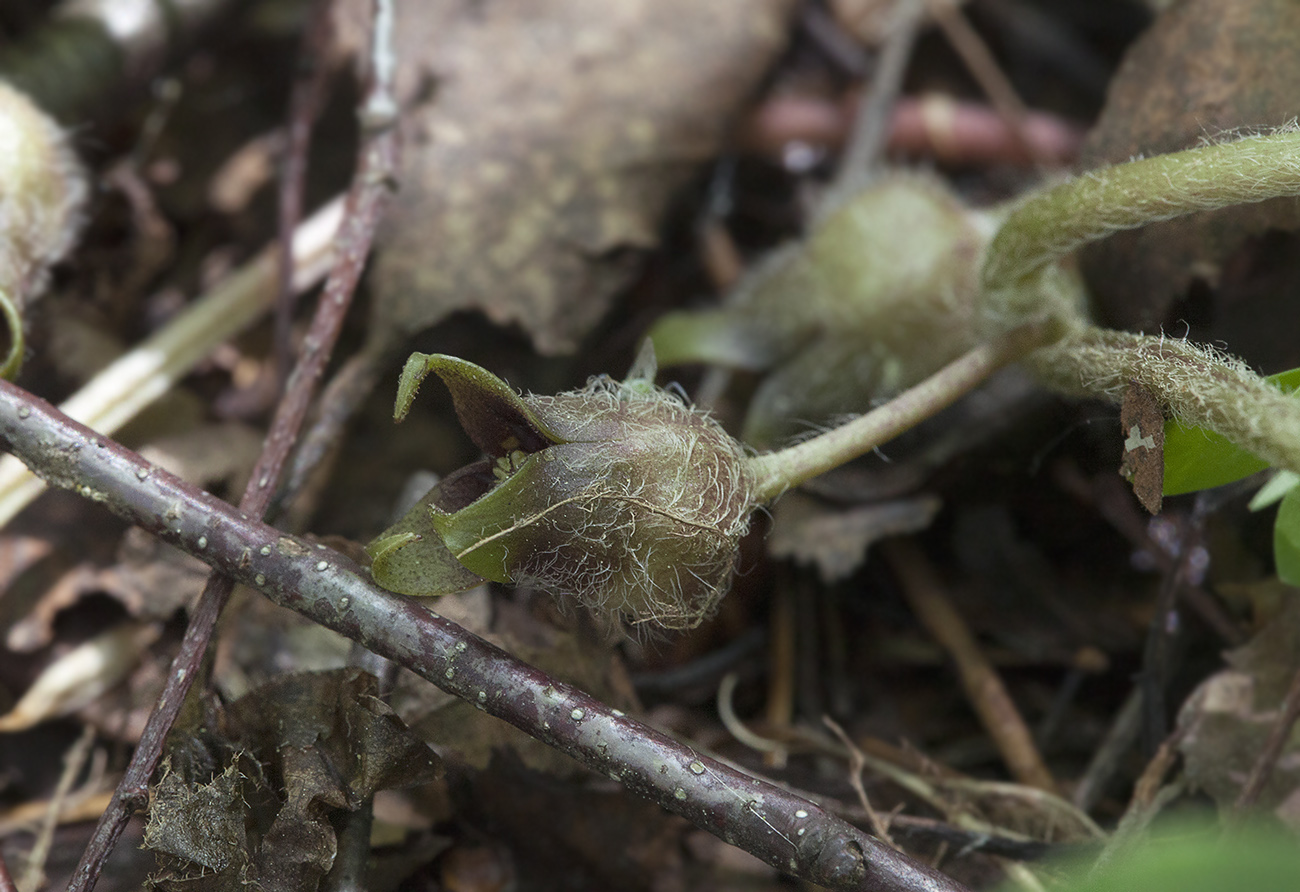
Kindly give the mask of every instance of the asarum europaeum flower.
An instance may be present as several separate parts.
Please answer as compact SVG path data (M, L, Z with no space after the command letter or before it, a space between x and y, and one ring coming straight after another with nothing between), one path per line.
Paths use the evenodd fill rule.
M377 583L402 595L433 596L467 589L485 580L534 586L607 615L673 629L692 628L711 613L730 585L739 545L754 507L754 476L743 448L708 416L653 385L653 359L643 359L626 382L595 378L584 389L552 396L518 395L509 385L477 365L450 356L415 353L403 371L394 417L404 418L422 378L434 371L449 388L462 427L488 457L448 475L403 518L367 546Z

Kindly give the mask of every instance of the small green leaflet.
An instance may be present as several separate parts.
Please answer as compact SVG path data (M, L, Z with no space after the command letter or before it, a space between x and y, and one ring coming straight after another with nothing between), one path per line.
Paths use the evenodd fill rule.
M1176 495L1227 484L1269 467L1268 463L1235 445L1221 435L1196 427L1186 427L1174 421L1166 422L1166 436L1164 448L1165 469L1163 490L1165 495ZM1267 380L1278 385L1285 392L1293 392L1300 388L1300 367L1271 376Z
M1164 495L1175 495L1227 484L1268 467L1268 463L1233 444L1221 435L1198 428L1189 428L1173 422L1166 422ZM1274 528L1274 557L1279 578L1287 584L1300 585L1300 490L1294 474L1282 471L1252 500L1251 507L1255 511L1281 500ZM1300 389L1300 369L1293 369L1267 378L1290 394Z
M1300 487L1293 487L1282 500L1275 523L1274 532L1274 557L1279 578L1284 582L1291 585L1300 585Z

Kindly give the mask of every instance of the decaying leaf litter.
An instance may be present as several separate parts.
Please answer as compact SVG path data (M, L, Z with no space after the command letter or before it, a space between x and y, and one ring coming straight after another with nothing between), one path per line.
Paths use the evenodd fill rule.
M780 511L744 544L734 590L707 625L686 635L626 642L526 591L479 587L434 606L558 678L860 819L903 806L890 834L972 887L1027 880L1026 868L971 848L991 833L1002 856L1023 857L1034 841L1086 843L1096 832L1059 798L1003 782L1018 753L993 751L938 652L906 611L907 562L928 562L986 668L1000 679L1049 770L1048 785L1110 828L1128 800L1129 787L1185 702L1175 733L1187 762L1153 801L1163 803L1185 786L1209 791L1226 816L1246 807L1288 824L1286 772L1275 772L1243 806L1241 790L1294 673L1265 642L1285 639L1290 592L1268 581L1270 550L1242 496L1168 502L1163 516L1148 522L1117 483L1124 441L1115 409L1051 399L1005 372L988 388L868 464L842 468L797 496L813 507ZM368 319L342 343L378 379L382 355L412 346L472 358L518 387L544 394L574 388L592 373L622 373L648 323L670 309L707 306L699 261L685 262L693 219L715 239L724 223L750 256L794 231L799 204L775 201L794 184L811 194L832 159L816 163L819 146L788 147L785 173L765 161L727 156L743 121L776 99L836 110L880 47L854 45L855 4L737 11L736 46L717 39L717 19L682 30L715 51L696 69L694 45L631 3L616 21L574 2L531 18L502 3L401 28L399 92L409 123L401 195L378 254ZM628 798L617 786L402 672L381 699L440 755L447 774L410 792L377 794L372 828L384 883L571 885L774 885L772 867L732 857L677 819ZM314 785L306 768L331 747L353 752L318 714L295 726L327 745L279 739L260 755L224 718L233 703L257 717L286 710L287 670L335 670L351 659L347 640L240 590L213 644L208 693L186 709L162 784L171 796L255 790L230 852L168 862L164 886L201 864L215 886L254 871L281 888L318 888L331 862L354 863L359 832L350 818L322 834L296 818L291 836L275 829L275 814L360 814L367 796ZM101 748L140 733L123 716L145 712L179 630L172 606L187 574L160 564L93 505L53 492L4 531L12 700L77 646L135 642L111 653L139 667L71 719L47 719L14 737L14 752L33 753L30 741L75 738L78 719L97 728ZM209 210L190 159L222 155L216 139L195 152L168 116L243 89L253 116L221 137L256 154L288 87L223 55L218 41L175 68L181 99L140 103L120 143L161 214L193 241L177 257L204 257L209 277L262 247L268 196L252 187L248 206ZM427 402L400 428L387 422L394 367L291 515L296 528L353 554L397 515L398 490L417 468L446 473L474 458L446 403ZM166 319L203 278L180 262L145 289L100 282L76 257L30 324L25 387L57 398L78 364L50 350L78 292L126 344ZM1183 303L1156 306L1153 327L1186 318L1200 293L1214 297L1212 320L1244 329L1233 302L1269 296L1284 279L1275 228L1229 254L1204 250L1163 278ZM1119 4L1084 15L1053 9L1043 33L1080 51L1049 78L1016 82L1032 105L1086 120L1102 99L1084 86L1136 30ZM1158 48L1209 21L1243 45L1286 33L1286 11L1268 3L1241 4L1227 20L1219 4L1197 2L1165 14L1132 51L1106 102L1115 111L1162 80ZM121 435L134 445L189 432L267 362L268 339L259 333L221 348L175 391L189 414L155 412ZM934 31L927 29L911 58L907 100L937 86L979 98ZM1049 54L1020 32L1010 37L998 3L972 3L970 12L1010 73ZM243 434L228 426L193 435L195 480L238 494L220 460ZM1034 176L1012 164L960 171L963 200L1010 198ZM53 796L59 767L23 755L10 797L15 814ZM447 210L446 169L482 158L485 190L466 200L473 223ZM218 20L211 35L241 34L277 48L287 76L294 49L273 18ZM869 801L856 802L842 746L819 721L834 714L866 758ZM716 400L716 416L735 431L754 381L741 374ZM57 830L45 868L51 877L85 845L74 824ZM1286 93L1285 71L1204 89ZM82 246L114 256L102 200ZM67 809L112 785L78 766ZM1227 347L1274 372L1300 363L1232 340ZM550 66L508 67L533 51L579 86L549 96ZM871 541L927 527L920 551L869 548ZM138 242L147 236L138 195L114 224ZM375 696L320 681L343 713ZM6 862L42 845L38 836L6 836ZM1219 676L1218 649L1256 637ZM444 320L411 342L382 344L385 328L414 332ZM1264 114L1220 127L1266 129L1286 122ZM575 359L536 360L528 344L546 353L578 349ZM730 214L717 218L718 193L730 184ZM162 129L151 145L138 140L144 121ZM652 45L681 79L645 75L663 64ZM407 763L392 780L415 783L422 775ZM340 129L352 100L336 87ZM503 327L452 312L472 307ZM311 185L323 199L342 179ZM1111 841L1144 847L1128 829ZM629 79L595 77L603 63ZM1090 266L1093 294L1110 293ZM557 177L557 157L579 171ZM740 683L717 689L729 669Z

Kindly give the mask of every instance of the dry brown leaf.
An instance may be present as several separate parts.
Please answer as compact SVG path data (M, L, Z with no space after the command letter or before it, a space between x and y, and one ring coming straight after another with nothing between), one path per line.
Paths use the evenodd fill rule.
M203 766L216 759L193 739L178 746L175 773L168 773L156 789L145 844L166 856L159 863L166 871L159 889L195 888L200 876L210 889L242 889L252 885L289 892L315 890L335 859L337 848L333 818L340 810L357 810L376 790L430 782L442 771L437 756L378 699L376 678L353 667L329 672L283 675L226 708L221 727L224 740L211 728L202 738L217 741L226 770L214 778Z
M399 192L381 240L371 336L387 344L432 325L457 310L479 309L497 324L519 324L542 353L570 352L602 316L615 293L628 279L636 253L654 247L661 216L677 189L722 146L729 122L785 41L792 0L622 0L616 4L600 0L461 0L452 3L399 5L399 87L408 97L422 89L429 98L409 114Z
M73 713L87 706L127 677L159 636L161 629L154 623L124 623L87 641L50 663L9 713L0 717L0 732L14 732L29 728L49 719Z
M773 556L816 566L823 581L829 584L847 579L864 563L869 547L881 538L920 531L929 526L942 504L937 496L922 496L847 507L839 506L796 492L785 495L773 509L773 522L767 548Z
M1085 144L1082 165L1086 168L1182 149L1231 131L1276 128L1297 117L1295 98L1300 92L1300 5L1291 0L1190 0L1171 6L1131 48L1112 82L1101 118ZM1300 230L1300 202L1287 198L1204 213L1117 234L1083 251L1083 265L1103 321L1114 326L1155 331L1164 322L1175 302L1197 277L1215 284L1221 264L1249 238L1271 229Z
M1164 416L1160 403L1152 392L1138 381L1132 381L1126 389L1121 408L1121 432L1124 437L1124 449L1119 472L1129 480L1139 501L1151 514L1159 514L1162 506L1164 466Z
M1225 809L1231 809L1278 715L1279 707L1300 664L1300 599L1293 590L1281 612L1246 645L1227 654L1230 667L1210 677L1192 694L1181 711L1179 723L1186 731L1181 747L1189 780ZM1270 810L1294 831L1300 832L1300 737L1293 732L1257 802L1261 810Z
M166 620L196 599L211 570L202 562L136 528L131 528L122 538L114 564L98 567L93 560L84 560L64 572L45 592L24 618L13 625L6 636L6 645L16 651L30 651L50 644L57 616L89 594L103 594L116 599L135 618Z

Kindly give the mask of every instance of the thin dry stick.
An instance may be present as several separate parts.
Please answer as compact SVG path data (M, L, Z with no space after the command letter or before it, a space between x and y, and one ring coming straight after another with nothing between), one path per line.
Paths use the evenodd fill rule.
M862 779L862 774L866 765L866 759L862 751L852 740L840 725L828 716L823 716L823 721L838 738L847 751L849 760L849 780L868 818L873 833L892 847L898 848L891 835L888 826L871 804L867 795Z
M94 727L87 725L81 735L64 756L63 769L46 814L38 832L20 881L20 887L25 890L38 890L45 882L44 868L51 850L54 834L76 778L81 772L90 753L95 737Z
M852 131L849 135L835 191L839 194L851 194L864 186L872 177L889 138L892 113L924 12L924 4L919 0L897 0L889 35L869 87L863 94L856 111Z
M950 0L930 0L928 5L934 20L1007 126L1033 163L1041 168L1049 165L1049 160L1028 133L1026 123L1029 111L1001 69L988 47L955 3Z
M1112 779L1119 773L1125 756L1132 747L1140 732L1143 699L1140 687L1134 686L1115 716L1102 741L1075 787L1071 802L1082 811L1089 812L1100 801Z
M18 892L10 874L2 853L0 855L0 892Z
M897 539L883 543L882 548L899 579L908 602L927 630L954 660L962 683L982 723L992 738L1013 776L1021 783L1054 793L1057 785L1037 749L1031 732L1020 715L995 669L981 651L973 635L947 596L920 549L908 540Z
M290 379L239 507L246 515L261 516L267 508L285 460L301 426L317 382L322 375L363 268L380 214L396 171L397 135L391 116L387 128L372 131L363 143L338 240L338 256L322 293L315 316L303 344L303 352ZM168 675L167 683L148 721L136 751L73 876L69 892L86 892L94 886L104 863L133 812L142 808L147 800L148 785L160 759L165 739L194 680L201 674L203 657L222 609L233 588L234 579L215 574L209 577ZM374 44L371 81L365 103L370 109L369 119L378 123L392 108L390 78L379 76L392 71L381 59L391 38L391 10L385 0L378 0L374 24Z
M729 671L720 681L716 697L719 720L727 731L738 741L749 748L766 754L783 751L785 747L779 742L756 734L748 728L735 712L733 701L733 696L738 680L738 673Z
M774 728L789 728L793 722L795 702L795 684L797 652L796 596L795 585L789 574L783 574L774 595L774 602L769 624L768 696L765 710L768 726ZM784 768L787 762L789 753L783 746L764 753L764 764L769 767Z
M1130 849L1139 842L1153 820L1167 803L1182 790L1182 782L1176 782L1169 786L1163 786L1165 777L1177 759L1181 742L1186 732L1185 727L1175 729L1160 745L1138 779L1133 794L1117 827L1092 866L1091 873L1096 873L1123 852Z
M0 382L0 438L48 482L80 493L282 605L419 674L442 689L505 721L785 872L829 888L870 892L964 892L962 885L906 857L807 800L703 754L608 707L577 688L558 681L431 612L419 602L378 588L353 561L325 547L295 539L192 487L116 443L73 422L44 401L7 382Z
M1238 817L1252 807L1268 782L1283 750L1290 739L1292 730L1300 715L1300 669L1298 669L1284 698L1280 712L1234 805L1234 811Z
M291 91L286 145L280 180L277 227L280 241L278 287L274 334L277 388L284 385L290 372L291 362L290 336L295 294L292 284L294 266L288 239L301 220L309 151L314 123L324 107L327 91L329 67L326 63L328 46L333 36L332 18L333 0L315 0L310 9L308 26L304 32L299 53L299 71Z
M1185 727L1178 727L1162 742L1136 782L1133 794L1125 812L1125 817L1139 810L1149 809L1154 802L1166 775L1178 757L1179 747L1186 732Z

